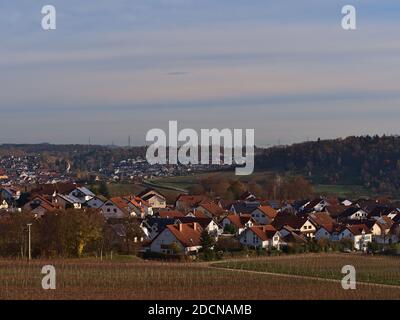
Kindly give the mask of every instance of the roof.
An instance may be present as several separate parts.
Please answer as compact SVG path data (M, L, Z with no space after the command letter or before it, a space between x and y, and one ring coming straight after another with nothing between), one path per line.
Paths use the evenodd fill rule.
M209 218L205 218L191 217L185 216L183 217L178 217L175 219L179 221L182 223L192 223L197 222L203 229L207 227L209 224L213 222L213 219Z
M326 206L324 210L333 218L336 218L340 216L345 209L349 207L347 207L343 205L336 205L332 206Z
M121 197L114 197L109 200L110 201L122 211L125 213L129 214L129 209L128 204L129 200L126 199Z
M234 211L238 214L251 214L255 209L259 207L259 202L250 202L242 201L238 201L232 204Z
M231 224L238 228L244 228L246 223L252 220L251 215L247 214L239 215L233 214L229 214L224 218L229 220Z
M198 206L203 208L212 215L218 217L224 214L225 212L225 210L220 207L216 204L212 202L203 202L199 204L200 205Z
M158 217L163 218L171 218L182 217L186 216L181 212L176 210L160 210L157 214Z
M308 217L304 215L296 215L284 212L280 213L278 213L274 220L273 220L271 224L278 230L287 225L288 226L292 227L294 229L300 229L308 219Z
M198 206L201 202L206 201L210 201L208 197L204 195L190 195L183 194L179 195L176 201L177 202L184 202L187 206L192 207Z
M249 230L256 234L262 241L271 240L276 233L278 231L271 225L266 225L264 226L254 226L249 228Z
M75 189L76 189L76 184L67 182L65 183L45 184L37 185L31 192L32 195L52 195L55 193L68 194Z
M39 196L36 196L36 197L26 204L26 208L30 208L30 210L34 210L39 207L41 207L47 211L50 212L57 210L57 207L43 197Z
M333 232L335 230L336 224L335 220L330 217L327 213L321 212L319 213L314 213L309 215L309 217L313 223L317 225L318 227L322 227L329 232Z
M79 188L75 188L84 194L86 196L94 197L95 195L92 191L85 187L77 187Z
M202 227L197 223L179 223L172 225L167 225L166 227L176 238L182 245L186 247L199 246L201 245L201 239Z
M376 224L383 230L387 230L391 228L394 223L394 221L388 217L387 216L383 216L378 219L377 218Z
M347 229L354 235L361 235L364 230L365 233L369 233L370 231L368 227L364 224L356 224L352 225L348 225L346 228Z
M58 194L57 196L62 198L66 201L72 204L77 203L81 203L83 202L79 199L75 197L70 195Z
M268 218L273 219L276 217L277 213L277 211L273 208L271 206L263 205L265 206L261 206L254 210L254 211L258 209L259 210L268 217Z
M137 197L144 198L142 199L146 198L146 200L152 197L150 196L152 195L156 195L165 199L165 196L163 195L159 192L155 190L150 188L147 188L141 192L138 195L137 193Z

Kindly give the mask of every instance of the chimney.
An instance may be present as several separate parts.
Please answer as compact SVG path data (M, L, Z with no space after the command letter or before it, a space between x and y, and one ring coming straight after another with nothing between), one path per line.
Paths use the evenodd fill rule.
M178 226L178 228L181 233L183 230L182 222L181 224L179 221Z
M199 223L195 222L193 224L193 228L196 232L198 229L198 224Z

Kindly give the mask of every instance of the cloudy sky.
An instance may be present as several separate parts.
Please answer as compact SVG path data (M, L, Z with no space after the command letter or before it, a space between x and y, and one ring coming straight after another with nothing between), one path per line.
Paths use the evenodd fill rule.
M93 143L127 145L129 134L133 144L143 144L147 130L154 128L166 128L169 120L178 120L179 128L255 128L256 144L264 146L280 143L290 143L309 139L343 137L350 135L399 133L400 99L400 0L295 0L45 0L0 1L0 143L87 143L89 135ZM344 31L341 27L341 7L352 3L357 9L357 31ZM41 30L41 7L50 3L57 8L57 31Z

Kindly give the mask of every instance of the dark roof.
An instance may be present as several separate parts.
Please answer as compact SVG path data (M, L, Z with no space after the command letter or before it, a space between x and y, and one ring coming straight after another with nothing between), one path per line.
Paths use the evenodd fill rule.
M278 230L285 226L289 226L294 229L300 229L303 225L308 219L309 218L305 215L295 215L287 213L278 213L274 220L272 221L271 225L278 229Z

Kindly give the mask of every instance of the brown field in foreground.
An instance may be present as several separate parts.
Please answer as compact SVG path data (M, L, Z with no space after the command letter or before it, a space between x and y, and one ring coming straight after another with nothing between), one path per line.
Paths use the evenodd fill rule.
M148 299L163 300L204 299L208 300L219 299L373 299L400 299L400 287L391 287L366 284L358 284L356 290L345 290L341 288L340 282L285 276L213 268L207 263L168 263L144 261L123 263L119 262L100 261L94 260L37 260L29 263L17 260L0 260L0 299ZM41 267L47 264L55 265L57 273L57 290L42 290L41 285ZM285 258L288 264L295 264L305 256L259 258L257 263ZM332 259L333 255L309 256L314 259ZM366 266L370 261L364 260Z

